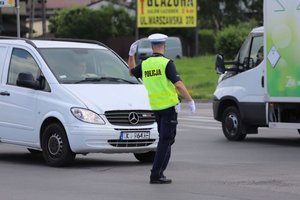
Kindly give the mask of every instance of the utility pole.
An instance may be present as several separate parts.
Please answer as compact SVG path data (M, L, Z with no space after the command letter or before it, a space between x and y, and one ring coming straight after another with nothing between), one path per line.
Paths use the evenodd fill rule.
M17 37L20 38L21 37L20 24L20 0L16 0L16 7L15 7L17 19L16 18L17 24Z
M1 35L3 28L3 23L2 14L2 10L0 7L0 35Z
M35 16L35 0L31 0L30 13L30 17L29 32L29 38L32 38L33 32L33 24Z
M46 38L46 10L45 1L47 0L41 0L42 15L42 27L43 37Z

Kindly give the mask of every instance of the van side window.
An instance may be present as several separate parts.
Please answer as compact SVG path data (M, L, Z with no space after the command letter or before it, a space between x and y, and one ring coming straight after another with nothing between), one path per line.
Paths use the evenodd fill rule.
M10 63L9 69L8 80L8 84L12 85L16 85L17 78L19 73L23 72L30 73L34 76L32 77L37 77L38 71L39 69L35 61L31 55L26 51L21 49L13 49L13 51Z
M31 54L25 50L16 48L14 48L12 54L9 67L8 78L7 83L10 85L17 85L17 79L19 74L22 73L28 73L32 74L34 79L37 79L42 73L40 69ZM49 90L49 86L46 82L46 86L45 90L47 91Z

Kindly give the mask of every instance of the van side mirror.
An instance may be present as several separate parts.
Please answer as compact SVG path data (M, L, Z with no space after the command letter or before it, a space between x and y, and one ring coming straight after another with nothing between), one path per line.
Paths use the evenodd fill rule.
M41 81L37 80L34 80L34 78L32 74L30 73L26 73L22 72L18 74L18 77L16 82L17 86L19 86L33 89L37 90L42 89L42 86Z
M215 69L218 75L219 74L224 74L225 72L225 68L224 59L222 55L220 54L219 54L216 56Z

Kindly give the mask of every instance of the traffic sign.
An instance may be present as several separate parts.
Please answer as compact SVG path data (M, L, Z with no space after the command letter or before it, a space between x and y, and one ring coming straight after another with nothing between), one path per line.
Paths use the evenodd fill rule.
M0 7L15 7L15 0L0 0Z
M137 0L137 22L138 28L161 27L196 27L197 23L197 0Z

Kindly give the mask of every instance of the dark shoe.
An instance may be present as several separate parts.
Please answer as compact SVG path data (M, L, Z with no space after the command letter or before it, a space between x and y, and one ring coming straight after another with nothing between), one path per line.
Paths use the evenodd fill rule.
M158 179L150 179L150 184L168 184L172 183L172 180L170 179L165 178L167 177L162 177Z

